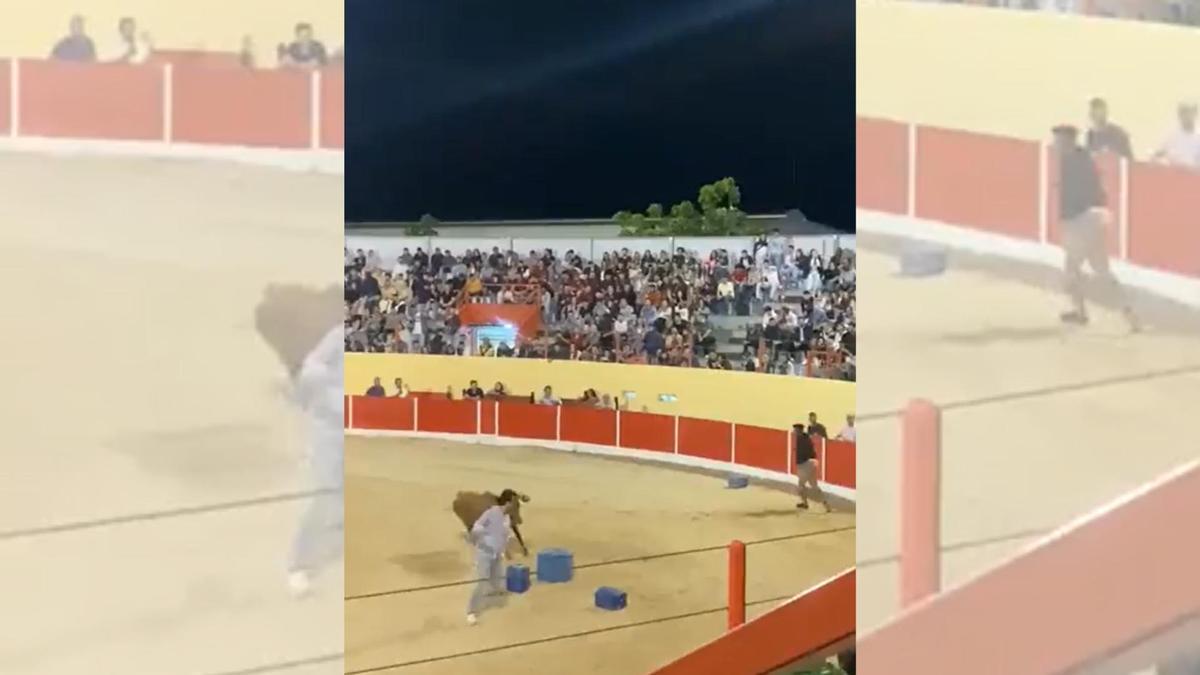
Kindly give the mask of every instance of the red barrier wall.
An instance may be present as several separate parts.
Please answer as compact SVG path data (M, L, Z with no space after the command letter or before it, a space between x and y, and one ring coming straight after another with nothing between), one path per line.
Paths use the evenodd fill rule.
M333 68L322 71L320 95L321 99L320 144L322 148L335 148L340 149L344 147L344 71L340 68Z
M481 401L480 418L480 427L479 434L497 434L496 423L498 416L498 403L493 400L485 400Z
M10 96L11 80L11 61L6 59L0 59L0 135L7 135L11 133L11 100Z
M576 406L564 406L561 410L561 440L572 442L611 446L617 446L616 418L618 414L613 410L589 408Z
M317 73L295 70L255 70L229 65L221 58L172 58L168 56L143 65L83 64L21 59L18 63L17 107L19 111L18 136L25 137L193 143L268 148L311 149L315 139L321 148L341 149L344 144L344 76L340 69L331 68ZM11 61L0 59L0 135L10 135ZM165 111L170 111L170 121L164 118Z
M415 431L471 435L480 434L535 441L577 443L606 447L654 451L685 457L710 460L781 473L790 471L789 431L690 418L635 412L624 412L580 406L547 406L514 401L465 400L453 401L438 395L415 393L406 398L347 397L346 428L373 431ZM827 483L852 489L855 483L854 444L831 441L825 456ZM676 424L679 431L678 454L675 440Z
M732 462L732 427L729 423L683 417L679 417L678 430L678 445L680 453L725 462Z
M418 400L417 431L441 433L474 434L477 428L477 406L475 401L458 401L435 398L423 398ZM357 403L354 408L356 417L351 421L357 428Z
M1037 167L1039 147L1036 143L957 131L920 127L917 134L916 195L916 217L970 226L1024 239L1038 239L1038 173L1030 174L1026 167Z
M19 79L19 128L22 135L49 137L95 138L152 141L163 139L164 85L161 68L113 64L89 65L48 61L21 60Z
M377 430L386 430L391 429L414 430L414 400L409 398L377 398L363 397L354 399L353 408L350 412L354 422L359 428Z
M262 147L304 148L309 146L312 130L310 76L307 72L295 70L267 71L210 68L180 65L174 68L173 88L174 92L173 121L175 139L184 142Z
M747 425L735 425L735 449L734 456L736 463L748 465L785 473L790 471L790 457L792 452L787 431Z
M675 419L669 416L649 413L628 412L621 415L619 447L665 452L669 453L674 452L675 442Z
M744 625L731 631L677 660L655 671L652 675L757 675L770 672L852 640L856 631L856 571L848 570ZM919 673L919 670L892 671L898 673Z
M825 442L824 480L832 484L854 488L856 484L856 445L845 441L829 440Z
M512 402L500 402L499 407L499 417L498 434L506 437L545 440L558 440L557 421L558 407L554 406Z
M906 124L885 120L877 120L858 118L856 122L856 200L860 207L891 213L904 214L907 210L908 152L908 130Z
M915 147L915 204L908 204L906 172L897 168L908 165L909 148L899 140L907 134L907 124L860 118L857 125L857 207L889 213L906 214L912 206L917 217L1022 240L1053 244L1059 241L1055 161L1047 157L1045 180L1039 182L1041 143L918 126ZM1122 230L1127 234L1127 261L1152 270L1200 278L1200 228L1192 227L1190 216L1200 211L1200 172L1100 156L1098 162L1114 221L1109 233L1110 250L1119 255ZM1124 161L1128 176L1126 205L1121 188L1121 165Z
M1136 164L1130 168L1130 258L1132 262L1152 268L1200 278L1200 227L1196 226L1200 215L1200 172L1187 172L1156 165Z

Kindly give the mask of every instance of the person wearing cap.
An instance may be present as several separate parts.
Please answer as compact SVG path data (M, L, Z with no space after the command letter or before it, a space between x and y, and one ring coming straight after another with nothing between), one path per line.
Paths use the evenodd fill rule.
M1110 294L1119 304L1132 330L1138 330L1138 322L1127 300L1123 289L1110 268L1106 230L1112 216L1105 206L1106 198L1097 169L1089 151L1078 144L1078 130L1073 126L1064 124L1053 128L1054 146L1058 161L1058 185L1060 227L1065 254L1064 265L1067 291L1071 302L1071 309L1061 315L1062 322L1084 326L1089 320L1085 300L1082 267L1086 261L1096 277L1102 281Z
M1092 98L1089 104L1089 117L1091 125L1086 134L1086 148L1093 153L1104 152L1110 152L1127 159L1132 159L1132 151L1130 139L1126 131L1118 125L1110 121L1108 114L1108 107L1106 101L1100 98Z
M1196 169L1200 168L1200 135L1196 131L1197 108L1195 102L1182 103L1178 108L1178 128L1167 137L1163 144L1152 157L1153 161L1163 162L1175 166Z
M812 492L818 502L822 504L826 513L831 512L831 506L816 477L818 461L814 443L808 429L801 423L793 424L793 436L795 447L796 472L798 477L798 496L800 500L796 507L806 511L809 507L808 492Z

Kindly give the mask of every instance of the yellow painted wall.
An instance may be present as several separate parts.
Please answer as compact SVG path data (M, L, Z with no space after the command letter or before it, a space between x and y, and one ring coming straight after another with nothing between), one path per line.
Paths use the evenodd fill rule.
M1200 83L1191 65L1200 51L1200 30L1167 25L899 0L859 0L857 7L857 109L859 114L1034 139L1047 139L1051 125L1064 122L1086 125L1087 100L1096 95L1108 99L1112 119L1129 130L1137 157L1150 155L1175 126L1176 106L1182 100L1200 98Z
M393 379L401 376L413 391L443 391L451 384L458 393L474 378L487 390L499 379L514 393L539 392L548 383L560 397L578 398L587 387L616 396L625 390L638 392L629 409L784 428L804 419L809 411L815 411L833 434L840 431L846 414L855 410L855 385L851 383L752 373L637 365L445 356L378 354L346 354L345 361L346 392L361 394L370 386L374 377L380 377L390 393ZM659 403L657 395L670 393L678 397L675 403Z
M253 37L260 65L274 64L274 45L291 39L295 22L306 21L313 24L316 36L332 51L344 42L344 0L88 0L10 0L4 21L0 23L0 58L13 56L38 58L48 55L54 43L65 34L70 16L79 12L87 21L87 28L102 56L116 47L116 24L121 16L131 16L151 35L156 46L165 49L203 49L215 51L237 51L245 34Z

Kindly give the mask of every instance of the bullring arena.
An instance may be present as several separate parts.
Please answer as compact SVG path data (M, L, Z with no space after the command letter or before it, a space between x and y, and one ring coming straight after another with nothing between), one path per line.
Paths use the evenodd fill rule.
M865 521L858 542L860 657L868 672L981 673L1147 673L1200 645L1200 585L1195 578L1200 552L1188 528L1200 513L1200 472L1187 410L1200 382L1200 268L1196 264L1195 232L1179 216L1196 212L1200 180L1194 172L1145 161L1102 154L1097 161L1112 215L1110 255L1147 327L1131 335L1110 300L1093 292L1092 325L1068 331L1057 320L1063 308L1056 163L1042 140L1050 124L1079 117L1089 96L1104 95L1145 145L1175 104L1173 89L1146 86L1142 75L1171 60L1172 43L1196 43L1193 29L902 2L859 2L858 220L864 335L860 358L871 382L859 399L861 429L860 510ZM944 255L945 271L922 278L901 276L901 258L919 248L930 260ZM1094 61L1122 39L1140 56L1095 77ZM891 95L936 80L949 95L924 99ZM1024 67L1025 56L1042 64L1054 53L1053 67ZM1069 28L1072 50L1058 50Z
M346 660L348 673L526 673L532 667L570 673L652 673L723 635L728 625L729 542L745 542L745 618L752 620L843 573L852 565L855 536L853 505L853 445L830 442L824 453L826 486L843 496L835 513L797 513L790 478L788 430L649 412L611 410L502 401L446 400L442 395L414 394L406 398L347 397ZM458 490L499 491L507 486L530 495L522 528L532 554L549 547L571 550L576 568L575 579L563 585L536 584L527 594L510 594L502 607L486 610L473 628L463 620L474 573L471 550L449 505ZM347 387L352 393L371 381L371 373L402 373L415 391L434 390L434 378L480 370L517 388L553 370L570 373L573 368L620 378L642 397L688 369L697 384L725 376L748 388L764 378L786 387L788 377L651 366L502 360L462 357L348 354ZM846 633L824 642L821 627L792 636L775 627L771 638L805 654L845 643ZM593 608L592 593L599 586L614 586L628 593L628 607L616 613ZM747 490L726 490L725 476L733 470L757 478ZM852 640L852 591L841 600ZM691 663L661 672L710 672L712 663L697 671ZM533 368L537 373L520 381L518 372ZM787 411L775 408L776 419L789 419ZM821 623L809 607L808 622ZM536 565L518 556L509 562Z
M8 444L0 501L0 594L4 599L4 637L0 642L0 672L45 675L89 672L126 674L272 672L287 663L301 675L341 674L341 570L334 570L308 602L293 601L285 584L285 553L310 489L294 418L276 391L286 372L255 329L253 313L268 284L328 287L341 233L342 176L304 170L341 152L327 148L310 155L307 112L296 112L304 142L297 148L272 147L236 112L206 130L191 116L178 132L209 135L209 139L164 139L162 129L143 129L144 109L122 114L125 86L154 83L163 65L95 67L106 87L88 87L93 67L26 62L24 83L45 92L57 75L71 79L70 94L10 104L10 61L2 61L0 146L2 286L8 312L6 385L22 395L8 403ZM279 74L264 71L235 74L239 86ZM215 87L221 79L210 72L195 75ZM288 169L255 165L260 161L301 166ZM113 112L81 116L78 109Z

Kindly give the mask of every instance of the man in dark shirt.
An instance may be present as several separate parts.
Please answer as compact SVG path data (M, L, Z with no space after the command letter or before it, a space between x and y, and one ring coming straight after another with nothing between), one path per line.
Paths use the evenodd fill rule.
M1107 103L1103 99L1095 98L1090 101L1089 108L1089 115L1091 126L1086 135L1086 148L1092 152L1110 152L1128 159L1132 159L1131 143L1128 134L1123 128L1109 121Z
M52 59L64 61L91 62L96 61L96 54L94 44L90 37L85 34L84 17L77 15L71 18L69 24L69 34L58 42L54 47L51 55Z
M318 68L327 65L328 59L325 45L314 38L312 24L300 23L295 26L295 40L286 46L283 53L285 65L297 66L307 68Z
M824 439L828 438L827 430L825 426L818 421L817 413L811 411L808 416L809 423L808 432L809 436L818 436Z
M807 510L809 506L808 499L808 492L812 490L815 499L823 505L826 513L831 511L830 505L817 480L817 464L815 447L812 439L806 431L803 424L794 424L793 430L796 458L796 470L798 478L798 494L800 501L796 507Z
M464 392L464 397L467 399L474 399L476 400L484 398L484 392L476 380L471 380L468 388Z
M386 397L386 392L381 382L381 378L375 376L372 386L368 388L365 394L369 397Z
M1077 144L1077 129L1068 125L1061 125L1054 128L1055 147L1059 161L1058 189L1060 206L1060 224L1065 255L1064 261L1067 290L1073 307L1061 315L1063 321L1070 324L1083 325L1088 322L1084 293L1083 264L1088 263L1096 277L1106 286L1110 294L1119 304L1132 330L1138 330L1140 324L1128 303L1123 289L1110 268L1106 231L1111 217L1105 206L1105 196L1096 167L1089 152Z

